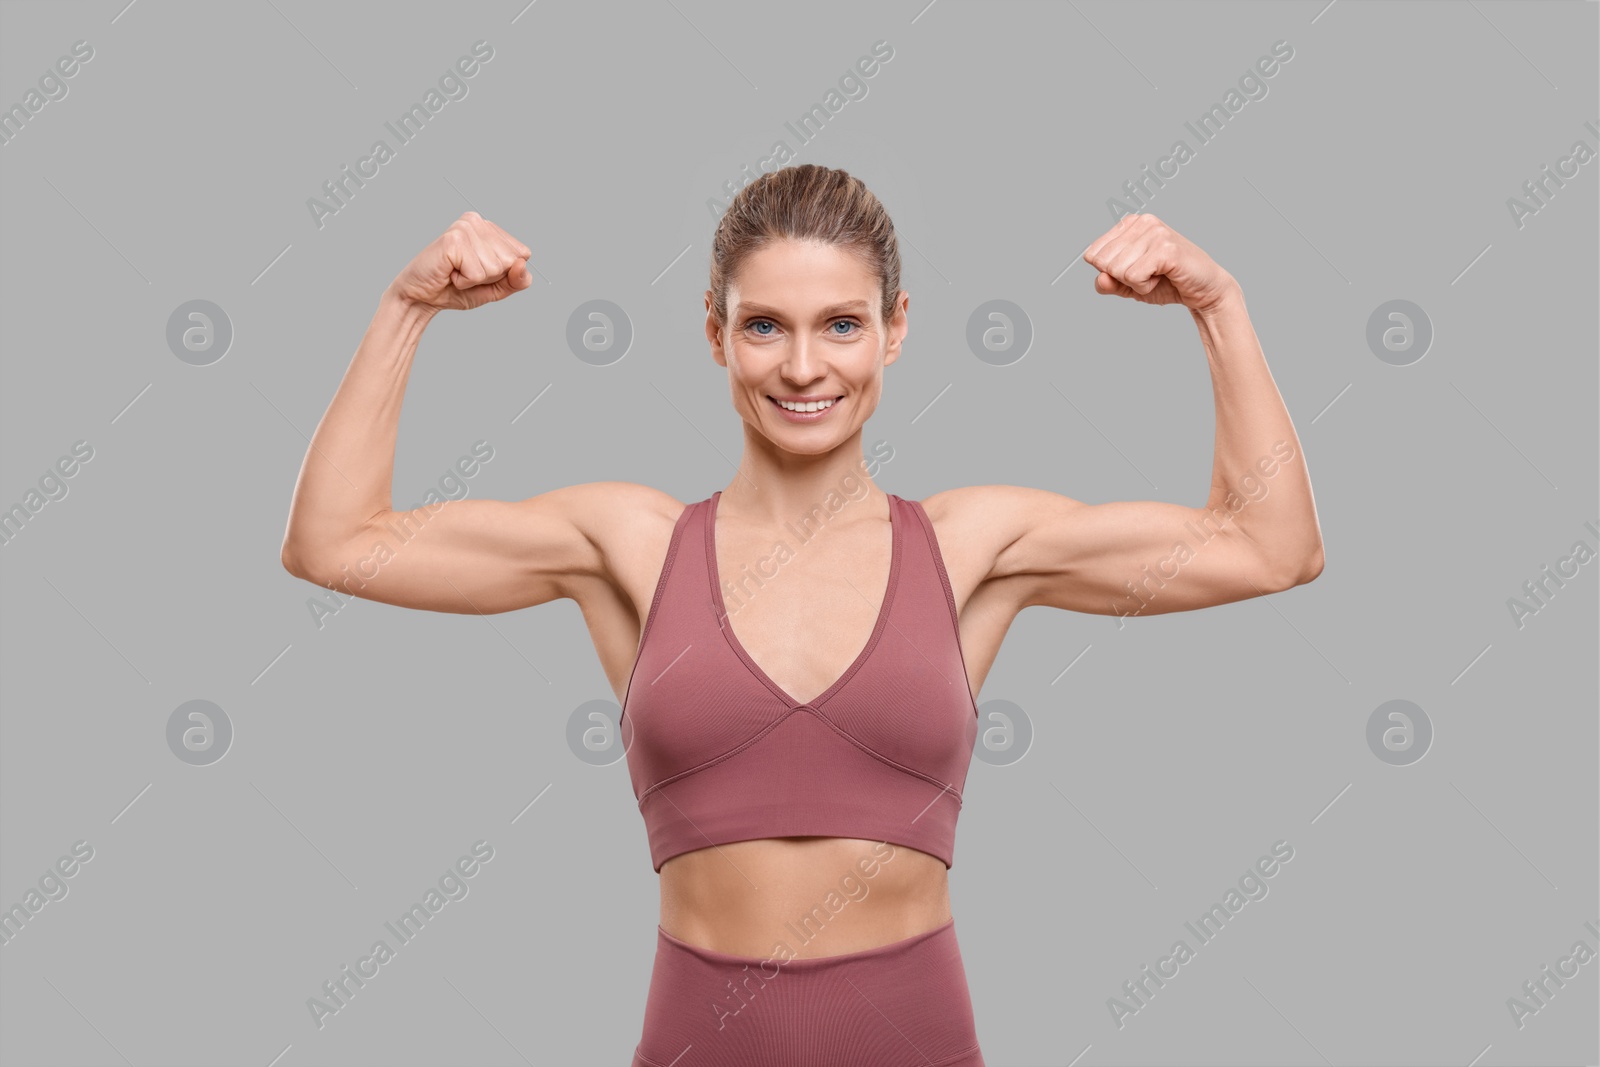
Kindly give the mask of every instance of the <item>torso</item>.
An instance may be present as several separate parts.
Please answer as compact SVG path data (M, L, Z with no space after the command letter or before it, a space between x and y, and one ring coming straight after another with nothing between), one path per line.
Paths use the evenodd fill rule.
M878 842L836 837L785 837L736 842L677 855L661 866L661 927L687 943L733 954L766 956L785 927L834 892L862 905L840 909L821 936L798 953L802 957L835 955L893 942L936 927L950 919L947 869L937 857L900 845L869 882L847 879ZM727 608L736 639L772 681L796 699L811 700L834 683L863 649L878 615L891 560L888 506L881 492L850 508L849 522L833 524L800 549L745 603ZM935 503L927 506L956 600L962 651L974 695L980 688L1014 615L997 590L978 586L993 563L963 535L961 523ZM640 532L631 572L617 576L626 597L592 597L583 609L619 704L623 697L677 514L657 518ZM717 570L725 580L771 554L776 532L742 525L735 516L722 513L715 526Z

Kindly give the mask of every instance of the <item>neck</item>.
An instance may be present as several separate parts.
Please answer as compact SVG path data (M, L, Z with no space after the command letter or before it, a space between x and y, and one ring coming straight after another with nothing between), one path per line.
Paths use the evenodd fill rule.
M863 455L860 429L833 449L818 454L800 454L777 448L772 442L745 423L744 447L739 468L722 494L719 511L731 510L767 525L777 525L818 508L830 513L844 506L884 496L867 473L869 461L874 471L878 463Z

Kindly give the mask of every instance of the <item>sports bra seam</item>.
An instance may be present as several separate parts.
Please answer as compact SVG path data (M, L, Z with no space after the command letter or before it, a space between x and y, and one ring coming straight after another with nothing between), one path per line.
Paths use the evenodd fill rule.
M667 588L669 579L682 538L682 532L687 525L685 520L697 504L690 504L685 506L675 523L662 569L645 620L619 714L619 729L631 694L631 686L637 672L647 641L657 617L658 609Z
M681 771L646 788L639 798L638 806L642 809L644 803L653 794L675 782L709 769L735 756L764 738L798 712L807 711L846 741L873 758L902 773L937 786L953 794L959 806L963 806L962 791L951 784L941 782L932 776L901 764L872 749L814 708L802 706L786 710L784 714L735 747L694 767Z
M913 510L924 530L925 537L944 593L952 624L955 642L962 667L963 685L973 709L975 719L981 717L975 698L970 686L970 678L961 644L959 618L953 594L953 590L931 522L920 502L912 499Z

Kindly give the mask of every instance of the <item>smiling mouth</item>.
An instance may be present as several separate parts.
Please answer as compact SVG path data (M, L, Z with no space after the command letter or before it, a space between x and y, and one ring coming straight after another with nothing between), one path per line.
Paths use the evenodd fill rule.
M783 410L797 414L814 413L827 410L843 397L842 395L828 399L806 402L796 402L779 400L769 395L767 399Z

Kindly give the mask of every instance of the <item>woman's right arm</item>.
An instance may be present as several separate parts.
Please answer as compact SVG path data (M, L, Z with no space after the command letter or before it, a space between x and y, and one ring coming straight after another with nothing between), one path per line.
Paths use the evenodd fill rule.
M532 251L496 225L469 211L419 254L388 287L334 397L312 437L295 489L280 559L291 574L350 595L397 605L445 612L494 614L570 596L593 579L607 579L607 559L602 549L651 512L676 515L670 496L645 486L607 482L562 487L522 501L454 500L398 512L392 509L391 490L397 429L411 363L426 325L440 309L468 310L506 297L532 283L525 261Z

